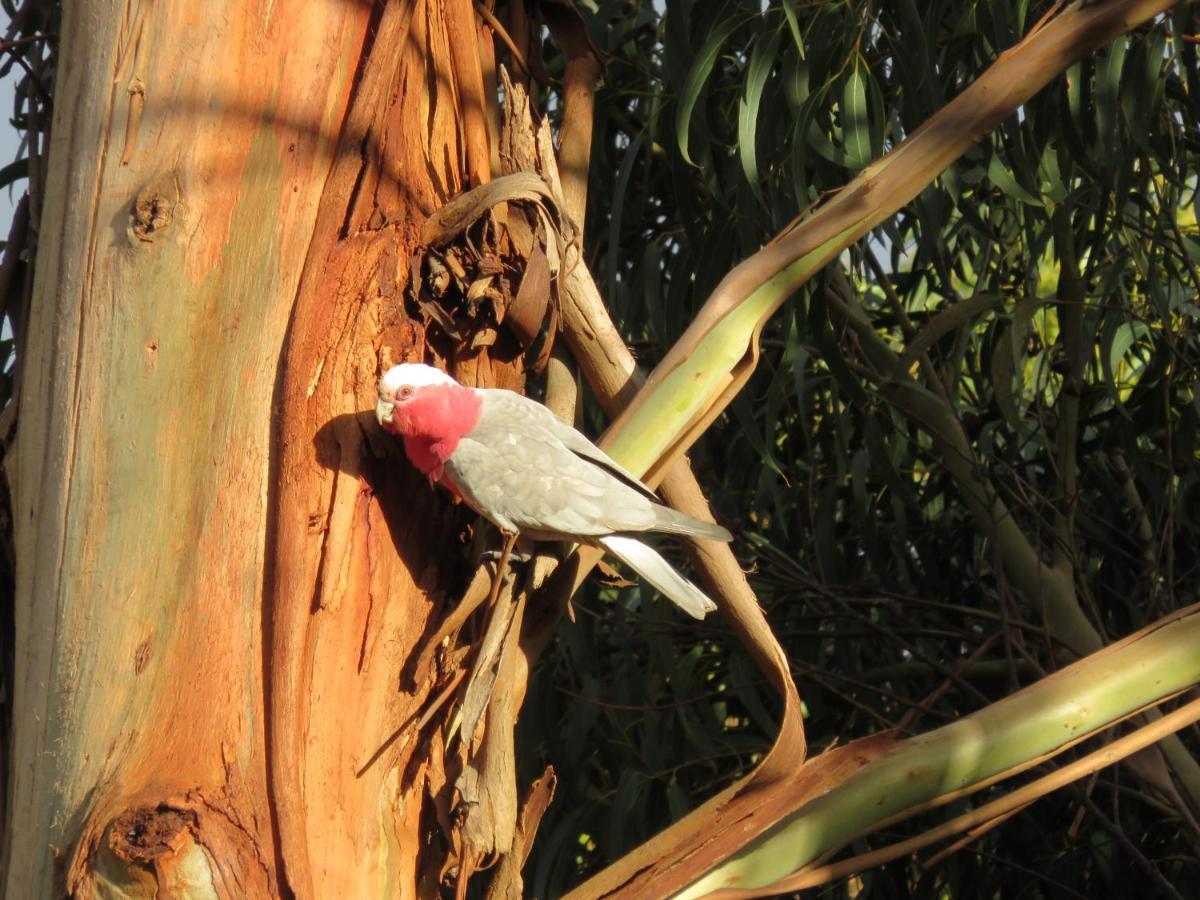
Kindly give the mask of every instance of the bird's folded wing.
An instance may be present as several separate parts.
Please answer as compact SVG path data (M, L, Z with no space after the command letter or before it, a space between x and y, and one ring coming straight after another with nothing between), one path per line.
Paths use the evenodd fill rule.
M541 429L551 435L574 453L610 472L615 477L654 502L662 503L655 493L639 479L613 459L579 431L559 418L544 405L514 392L494 390L493 394L509 395L496 398L504 405L505 413L515 421L520 421L524 427Z
M698 519L665 506L649 488L577 430L565 423L539 402L510 391L493 389L481 392L484 396L483 416L470 436L492 447L515 447L518 442L529 451L524 461L534 460L534 467L525 473L536 479L535 487L541 491L551 473L562 478L561 490L569 496L542 497L538 516L545 520L556 518L562 528L571 527L569 534L593 535L616 531L659 531L729 542L730 533L719 525ZM520 496L520 501L536 505L539 498ZM579 498L568 495L576 491L582 492ZM519 490L528 483L514 485Z
M600 467L579 458L550 433L537 427L515 428L481 422L471 434L462 438L446 466L448 474L470 504L500 525L507 521L523 531L574 537L589 537L617 531L643 531L656 525L656 511L651 501Z

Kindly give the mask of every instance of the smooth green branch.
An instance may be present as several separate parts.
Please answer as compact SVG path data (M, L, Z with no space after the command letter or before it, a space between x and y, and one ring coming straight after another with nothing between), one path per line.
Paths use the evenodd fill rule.
M1200 607L1192 607L1147 630L1111 646L975 714L905 742L795 812L683 891L679 897L698 897L720 888L766 886L863 834L869 833L922 809L943 804L1023 770L1146 707L1200 683Z

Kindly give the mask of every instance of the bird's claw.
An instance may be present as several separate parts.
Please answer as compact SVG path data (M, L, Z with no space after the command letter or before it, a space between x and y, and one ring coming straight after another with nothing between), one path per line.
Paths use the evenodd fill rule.
M509 562L526 564L532 560L532 553L518 550L514 548L509 557ZM481 560L494 563L499 561L502 555L502 550L496 549L484 550L481 556Z

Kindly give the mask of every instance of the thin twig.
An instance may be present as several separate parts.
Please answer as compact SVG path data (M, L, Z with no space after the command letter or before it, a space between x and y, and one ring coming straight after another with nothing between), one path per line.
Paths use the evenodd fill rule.
M1173 900L1184 900L1182 894L1166 879L1162 873L1137 847L1116 821L1110 819L1086 793L1079 791L1079 799L1089 812L1099 823L1133 859L1137 864L1154 883L1160 895L1173 898Z
M14 53L10 53L10 58L20 66L26 73L30 81L31 86L37 94L38 98L46 109L52 109L52 101L49 93L38 75L33 70L25 59L21 56Z
M538 82L541 87L547 87L545 79L540 78L534 73L523 55L508 32L491 11L479 2L475 2L474 7L476 11L485 22L503 42L509 51L515 64L519 67L526 76Z
M10 52L15 48L37 42L46 41L56 41L58 37L57 33L36 33L24 37L0 43L0 52Z
M395 742L404 733L418 733L426 726L433 716L453 694L465 677L468 669L461 668L453 674L448 683L439 695L427 705L417 722L410 726L412 717L390 734L356 772L356 777L360 778L370 769Z
M923 870L928 870L934 868L947 858L1022 811L1034 801L1030 801L1030 803L1016 808L994 818L971 830L961 838L939 851L921 864Z

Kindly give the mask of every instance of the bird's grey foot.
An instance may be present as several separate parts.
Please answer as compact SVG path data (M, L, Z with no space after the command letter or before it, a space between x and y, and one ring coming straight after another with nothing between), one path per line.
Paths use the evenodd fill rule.
M512 547L512 551L509 555L509 563L528 563L530 559L533 559L533 545L523 546L519 540L516 546ZM504 551L502 550L486 550L481 553L479 558L484 562L491 563L498 563Z
M509 557L509 561L524 564L529 562L532 558L532 552L514 548ZM501 556L503 551L499 549L485 550L481 555L481 560L491 562L498 562Z
M533 558L534 542L517 534L500 530L501 549L485 549L481 551L480 556L481 561L497 563L503 558L506 546L509 550L508 561L524 564L528 563ZM486 536L483 542L491 543Z

